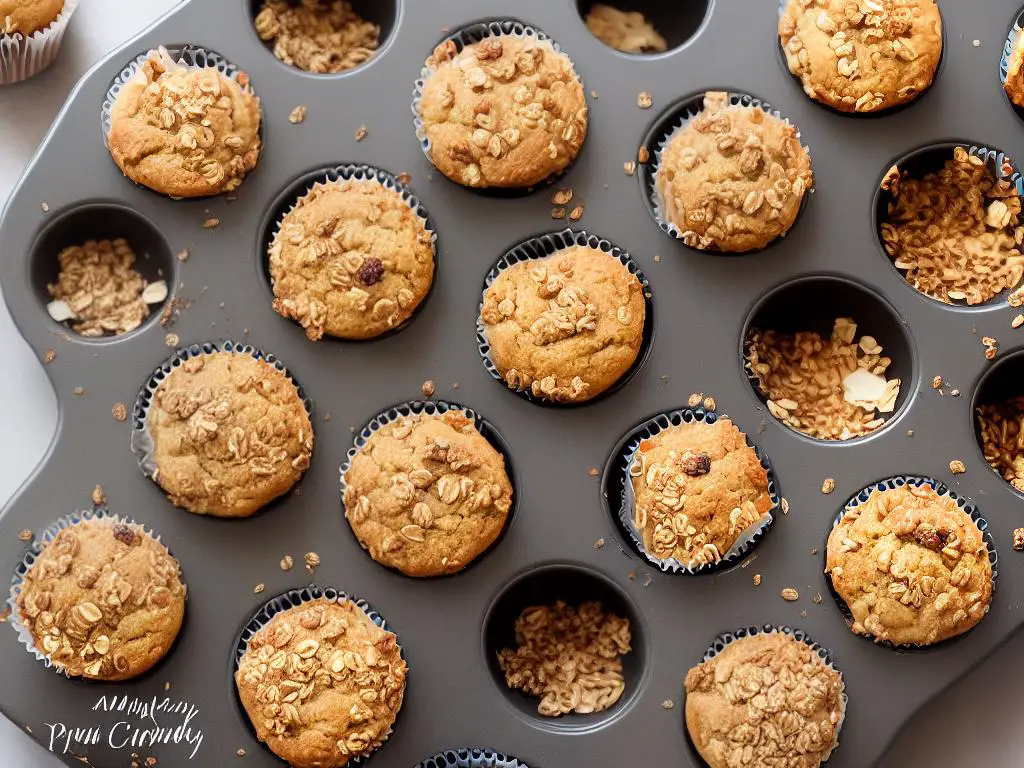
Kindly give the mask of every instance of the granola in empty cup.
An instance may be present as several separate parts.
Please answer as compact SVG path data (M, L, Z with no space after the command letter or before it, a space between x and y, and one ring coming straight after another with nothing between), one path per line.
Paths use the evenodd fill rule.
M523 188L532 186L565 169L576 157L586 137L588 113L583 86L570 59L548 40L526 35L498 34L465 46L462 50L450 39L438 46L426 63L426 73L418 103L422 139L429 142L428 157L446 177L465 186Z
M321 597L277 613L251 638L234 674L239 697L259 740L276 755L295 768L338 768L374 752L388 737L404 697L408 669L394 634L376 625L362 608L349 599L329 600Z
M713 657L690 669L685 678L685 719L688 732L697 751L710 768L727 768L781 766L788 768L818 768L838 745L838 736L844 714L844 684L841 674L825 662L810 646L780 630L735 638Z
M983 304L1005 291L1015 288L1024 276L1024 256L1020 250L1024 238L1024 224L1021 220L1021 200L1011 176L1015 172L1008 159L1004 161L1000 178L996 178L982 159L961 147L956 147L941 169L916 179L894 165L883 180L882 189L891 196L880 230L885 249L908 283L925 295L946 303Z
M667 51L667 43L642 13L634 11L627 12L597 2L587 12L585 23L592 34L608 46L625 53L653 53Z
M325 74L339 73L354 68L374 56L379 45L380 27L359 17L347 0L302 0L298 3L281 0L265 0L255 19L255 27L260 39L271 44L275 56L283 62L309 72Z
M828 538L825 569L835 590L851 612L851 631L897 645L929 645L966 632L980 622L989 611L993 588L993 572L985 539L975 520L947 494L939 494L929 484L907 484L897 487L873 490L868 500L851 504Z
M891 108L912 100L932 84L942 53L942 19L935 0L788 0L779 24L779 35L790 71L801 80L804 90L810 98L841 111L862 113Z
M260 153L260 101L248 88L248 76L240 72L232 79L215 67L192 67L173 61L166 51L162 49L151 53L122 87L112 106L108 146L115 163L130 179L157 192L177 198L210 196L235 190L256 164Z
M994 471L1019 491L1024 492L1024 397L1017 396L1001 403L980 405L976 410L977 430L985 458Z
M557 717L571 713L590 714L603 711L614 705L625 691L622 656L631 652L631 633L629 620L605 611L599 601L583 602L576 608L560 600L553 605L527 607L515 621L516 648L501 649L498 654L498 661L508 686L540 699L537 712L546 717Z

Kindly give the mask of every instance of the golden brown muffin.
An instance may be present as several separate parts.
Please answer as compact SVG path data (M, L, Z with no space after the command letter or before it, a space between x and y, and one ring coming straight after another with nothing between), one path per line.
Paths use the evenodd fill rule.
M225 517L247 517L291 489L309 466L313 443L313 432L309 416L297 389L286 375L265 361L241 352L222 351L194 356L172 370L156 389L147 415L146 426L152 445L153 477L175 505L194 513Z
M484 294L480 318L490 347L490 358L509 387L557 402L582 402L595 397L616 383L636 361L642 341L646 310L642 283L618 259L600 250L573 245L548 257L519 262L503 269Z
M812 186L813 178L808 150L802 145L795 127L755 106L730 105L726 92L708 92L704 99L704 109L673 135L661 156L657 173L656 184L665 219L677 228L683 241L690 247L728 252L745 252L759 249L787 233L797 218L804 196Z
M1024 107L1024 29L1017 32L1012 51L1008 61L1007 76L1004 82L1004 89L1011 102L1019 107Z
M626 12L610 6L598 3L591 6L584 22L593 35L607 45L622 52L631 53L642 53L665 52L668 44L640 12Z
M775 632L737 638L714 657L689 670L685 680L687 729L698 752L711 768L763 767L818 768L838 745L838 735L844 713L842 676L828 665L806 644L784 633Z
M0 33L7 35L21 34L27 37L46 28L56 20L63 10L65 0L0 0Z
M253 636L234 676L240 698L257 736L272 752L296 768L340 768L354 758L363 757L377 749L388 736L403 701L408 669L394 634L377 626L358 605L349 600L331 600L320 598L280 612Z
M935 0L863 0L859 3L846 0L789 0L779 26L779 33L790 71L800 79L808 97L844 112L869 112L893 107L910 101L931 85L940 60L942 49L942 19Z
M316 184L283 219L268 252L276 312L301 324L310 340L317 341L325 334L348 339L369 339L398 327L408 319L428 294L434 275L433 235L397 191L388 188L376 180L343 180Z
M193 68L173 62L165 51L152 53L120 91L112 108L108 146L115 162L130 179L155 191L176 198L203 197L233 190L241 184L246 173L255 168L260 152L260 100L245 88L249 77L241 72L232 80L213 67Z
M430 143L429 158L444 175L456 182L471 187L530 187L565 169L576 157L586 137L588 112L582 84L568 56L556 51L551 42L512 35L497 35L465 47L460 53L451 39L438 46L425 64L430 71L423 84L419 110L423 122L422 134Z
M460 572L491 545L502 531L511 507L513 489L505 468L504 457L477 431L471 419L462 410L450 410L443 415L417 414L404 417L377 429L354 457L345 477L345 515L359 541L375 561L411 576L435 576Z
M930 645L965 632L980 622L988 612L993 590L992 569L983 535L974 521L948 496L939 496L931 486L907 486L872 492L868 500L847 511L828 538L826 568L834 588L852 613L852 631L898 645Z
M255 28L261 40L273 43L273 54L283 62L303 70L316 73L336 73L350 70L374 56L379 44L380 27L361 18L346 0L332 0L328 2L308 1L298 4L284 0L265 0L255 19Z
M25 576L23 590L17 598L18 617L30 632L36 650L46 655L55 666L71 676L106 681L127 680L147 671L169 651L182 625L187 590L181 580L179 562L139 525L105 518L81 521L61 531L42 551Z
M628 469L634 496L634 523L642 535L645 550L657 559L674 559L691 568L718 563L744 533L774 507L769 493L767 472L739 429L724 416L711 424L696 421L672 426L641 442Z

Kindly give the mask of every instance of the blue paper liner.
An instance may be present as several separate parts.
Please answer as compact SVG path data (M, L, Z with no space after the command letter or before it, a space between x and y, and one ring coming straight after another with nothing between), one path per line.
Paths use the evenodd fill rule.
M994 598L998 573L998 551L987 521L974 504L960 497L941 482L930 477L910 475L897 475L867 486L858 492L845 503L834 520L828 534L839 525L847 512L866 502L875 490L882 491L892 490L908 485L917 487L930 486L939 496L947 496L954 501L960 509L967 513L980 530L987 549L990 563L992 567L992 597ZM900 644L878 639L870 633L855 633L859 637L870 640L876 644L900 652L930 650L956 640L968 634L984 620L984 617L978 624L962 633L930 645ZM852 626L853 618L852 613L845 601L839 594L832 583L831 575L827 570L825 574L828 587L848 626ZM827 559L827 537L826 544L822 549L824 555L823 559Z
M567 229L537 236L520 243L504 254L486 275L477 312L476 329L477 347L485 368L490 376L504 387L531 403L560 408L580 407L597 402L621 389L640 371L649 357L655 332L653 298L649 282L637 263L628 252L606 239L585 230ZM482 316L483 296L503 270L521 262L547 258L573 246L588 247L612 256L639 280L644 298L645 316L641 344L634 362L618 380L604 391L584 401L562 402L535 395L529 389L515 388L508 385L490 357L491 348Z
M448 750L420 762L414 768L530 768L526 764L513 757L485 748L465 748L461 749Z

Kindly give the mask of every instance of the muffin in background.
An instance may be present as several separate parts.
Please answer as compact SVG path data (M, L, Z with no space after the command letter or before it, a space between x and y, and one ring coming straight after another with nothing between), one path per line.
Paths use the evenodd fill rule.
M79 0L0 0L0 85L17 83L35 75L49 67L59 54L63 36Z

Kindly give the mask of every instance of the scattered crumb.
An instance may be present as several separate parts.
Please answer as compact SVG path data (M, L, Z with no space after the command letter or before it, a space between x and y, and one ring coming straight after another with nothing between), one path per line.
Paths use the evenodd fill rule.
M667 699L662 702L662 707L667 710L670 710L674 708L674 701Z
M1016 528L1013 532L1013 549L1016 551L1024 551L1024 528Z
M172 687L170 682L168 681L169 682L165 682L164 689L165 691L169 691Z
M715 411L717 405L716 401L713 397L709 396L704 399L703 404L705 410L711 411Z
M703 393L694 393L689 396L687 403L689 407L694 408L700 405L704 397Z
M10 613L10 609L5 609L0 612L0 623L6 623L9 617ZM31 729L26 725L26 730L31 734Z
M43 212L48 212L50 209L48 204L45 201L41 202L40 207Z
M552 204L558 206L565 206L572 200L574 192L572 188L562 188L564 189L559 189L554 192L551 199Z
M357 142L361 141L368 135L368 130L366 125L361 125L357 130L354 137Z
M812 598L812 602L815 604L821 604L822 600L822 595L821 597L820 593L815 593L813 597Z
M218 227L220 224L220 220L215 217L211 217L206 219L203 223L203 227L207 229L212 229Z
M800 615L802 618L806 618L808 616L808 612L806 610L802 610L800 613Z
M907 431L907 436L908 438L912 438L914 435L914 430L911 429Z
M961 391L959 389L955 388L953 389L952 389L950 393L952 397L958 397L961 395Z
M572 221L579 221L582 217L584 213L584 206L578 204L569 214L569 219Z
M168 333L165 338L165 342L166 346L171 347L177 347L180 341L179 336L174 333Z
M331 415L330 413L326 413L323 418L324 421L326 422L331 420Z
M782 497L780 501L780 507L784 515L788 515L790 507L790 505L787 498Z
M826 478L823 483L820 491L824 494L829 494L834 491L835 487L835 482L833 478Z
M799 594L797 590L792 588L786 588L781 591L781 597L785 600L790 602L795 601L799 599Z
M434 380L425 380L421 386L421 390L422 394L426 397L432 397L435 393L435 385Z
M411 175L407 172L401 172L395 177L398 182L403 185L408 185L411 183L412 179Z
M642 109L649 109L653 104L653 99L651 94L647 91L643 91L638 94L637 101L638 107Z
M960 474L966 471L965 463L961 460L955 459L950 462L949 467L951 474Z
M304 560L307 571L311 574L313 574L315 570L321 563L321 557L315 552L311 551L304 554Z
M551 210L550 214L551 218L558 220L564 219L567 214L565 207L556 207Z
M981 43L982 42L978 39L974 39L971 44L975 47L980 47Z
M262 593L265 589L265 584L263 583L258 583L254 588L253 593L258 594Z
M635 581L636 577L636 572L631 570L628 574L628 579L631 581Z
M453 382L452 387L452 389L457 390L460 388L460 384L457 382Z
M624 167L624 171L627 176L632 176L635 174L636 166L636 161L626 161L623 166Z
M981 339L983 345L985 346L985 350L984 354L986 359L991 360L996 357L998 350L998 341L992 337L986 336Z
M1017 314L1011 322L1011 328L1017 329L1024 325L1024 314Z
M1020 287L1010 293L1007 299L1008 305L1015 308L1024 305L1024 287Z
M189 248L184 248L177 253L177 260L180 262L185 262L189 259L190 253Z
M85 390L82 386L78 386L74 388L73 393L76 396L80 396L84 394Z
M236 751L236 755L239 757L245 757L247 753L245 749L244 748L240 748Z
M97 484L94 488L91 494L91 500L95 506L101 506L106 505L107 499L103 488L101 485Z
M44 364L48 364L52 362L57 356L56 352L52 348L48 348L44 353L43 362Z
M762 581L762 577L761 574L754 574L752 578L752 582L755 587L760 585Z
M593 99L598 99L599 95L597 91L595 90L591 90L590 94Z
M642 584L643 587L648 587L653 581L652 575L648 573L645 576L644 580Z
M112 415L115 420L119 422L123 422L127 420L128 413L125 404L117 401L112 407Z
M290 113L289 118L289 122L293 124L299 124L304 121L307 113L307 107L303 105L295 107Z
M813 548L809 551L812 556L816 556L818 552L818 550L817 548Z
M157 764L157 758L150 756L145 759L145 765L147 768L151 768Z
M644 164L648 163L650 158L650 153L646 146L641 146L638 151L638 161L640 164Z
M943 384L943 380L940 375L936 375L933 379L932 384L932 389L937 390L941 388Z
M660 263L662 260L662 256L659 254L655 254L654 259L655 263Z
M604 547L605 543L605 542L604 538L599 538L595 541L594 545L594 549L600 549Z
M33 532L29 529L24 529L19 532L18 537L20 541L25 542L30 542L33 538Z
M591 477L595 477L599 476L600 472L599 471L596 467L591 467L588 471L588 475Z

